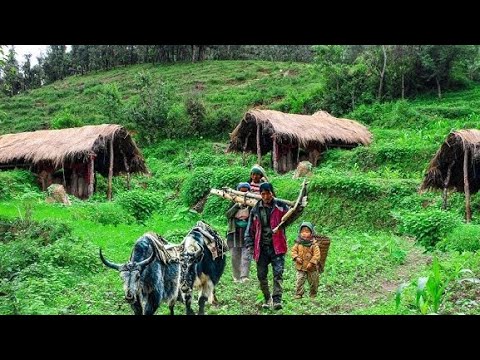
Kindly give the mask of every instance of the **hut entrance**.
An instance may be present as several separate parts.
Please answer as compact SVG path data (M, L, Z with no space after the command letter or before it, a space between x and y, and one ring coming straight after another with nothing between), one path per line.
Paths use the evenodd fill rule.
M46 163L42 163L36 167L36 171L39 184L44 192L51 184L59 184L64 186L66 192L81 199L85 199L93 194L95 181L95 174L92 166L94 161L89 161L88 163L80 162L75 162L64 164L64 167L56 170L53 165Z
M304 147L306 148L300 147L296 142L288 143L281 143L274 141L272 153L272 166L275 171L279 173L285 173L296 168L301 161L309 161L314 166L316 166L322 154L322 148L315 144Z
M285 144L274 142L273 147L272 158L273 166L274 170L279 173L285 173L291 170L295 169L298 161L298 153L299 149L297 144Z

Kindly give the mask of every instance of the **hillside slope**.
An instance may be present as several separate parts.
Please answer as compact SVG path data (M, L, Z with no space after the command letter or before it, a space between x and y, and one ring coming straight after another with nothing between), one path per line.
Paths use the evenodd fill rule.
M121 177L114 178L114 202L105 201L106 180L98 176L98 193L87 202L74 199L71 208L46 203L30 174L20 171L0 172L0 295L0 314L127 314L132 313L125 303L118 274L102 267L98 259L98 247L102 246L113 262L126 261L136 238L144 232L153 230L178 243L197 220L204 219L224 234L226 229L225 211L231 205L223 199L209 196L201 215L188 210L213 187L232 186L247 179L250 167L257 161L255 155L225 154L227 136L249 107L258 105L291 112L314 112L321 80L313 65L248 61L214 61L204 63L133 67L69 79L18 97L0 99L0 133L47 128L57 113L68 108L86 123L103 123L98 96L106 83L116 83L126 103L137 96L134 84L137 74L143 72L173 84L177 93L187 96L192 89L202 92L210 120L228 119L215 139L188 136L184 139L163 139L142 149L152 176L134 176L128 192ZM318 232L329 236L333 240L325 272L321 277L319 295L315 301L293 299L295 272L287 255L284 278L285 298L284 314L393 314L456 313L479 314L480 292L478 286L480 275L480 195L472 196L473 219L471 224L464 224L464 194L450 193L448 211L441 210L441 195L435 192L417 193L428 162L451 130L480 127L480 85L468 90L446 93L442 99L431 96L410 100L359 106L352 113L343 115L366 124L375 136L371 146L347 150L331 149L325 152L309 183L309 203L301 218L286 229L289 245L293 244L301 220L313 221ZM229 257L228 265L217 289L221 304L207 308L208 314L264 314L257 304L261 299L252 263L252 281L242 284L232 283ZM267 154L264 165L279 197L294 200L303 179L292 180L292 172L282 175L273 174Z
M207 61L199 63L187 63L171 65L138 65L81 76L73 76L44 87L13 97L0 97L0 134L45 129L49 128L53 119L64 110L68 110L83 124L99 124L107 121L103 111L100 96L106 84L116 84L124 102L128 105L138 97L139 91L135 84L140 74L151 77L154 83L165 82L172 86L175 94L180 96L178 100L181 104L190 93L199 94L204 102L210 122L215 124L225 119L229 128L238 122L245 111L252 106L261 106L282 110L301 110L301 99L310 96L320 85L320 77L313 64L257 61Z

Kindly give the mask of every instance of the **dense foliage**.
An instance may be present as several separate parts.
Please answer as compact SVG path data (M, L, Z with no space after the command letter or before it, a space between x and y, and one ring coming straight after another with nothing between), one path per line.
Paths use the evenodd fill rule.
M71 197L72 206L47 203L32 174L27 170L0 171L0 314L129 314L118 273L101 265L97 252L100 246L111 261L120 263L128 260L134 241L146 231L155 231L177 244L198 220L204 219L225 236L227 225L224 213L232 203L218 197L206 196L211 187L233 186L248 179L250 167L257 161L256 154L225 153L229 132L237 125L246 109L256 105L287 111L310 112L322 109L320 92L336 79L327 79L320 64L250 61L206 61L202 63L179 63L175 65L139 65L68 78L29 92L0 99L0 128L2 133L66 126L70 120L88 124L117 121L127 126L142 149L151 175L132 175L129 192L123 176L114 177L112 202L106 202L106 179L97 175L97 193L86 202ZM367 124L375 139L370 146L351 149L327 149L309 181L308 205L301 218L286 229L289 246L293 244L301 220L313 221L318 232L330 236L332 243L325 271L321 276L318 299L294 300L295 270L287 254L284 278L284 314L479 314L478 301L480 230L480 194L472 195L473 223L464 223L464 197L462 193L449 192L447 210L441 210L442 200L438 192L417 192L428 162L451 130L479 126L480 87L472 83L468 90L443 92L448 79L439 77L443 96L439 100L434 78L430 79L436 94L405 93L405 100L395 100L389 64L392 48L386 46L387 60L381 101L377 100L379 72L372 74L367 62L338 77L359 75L351 83L370 94L361 106L355 89L355 107L345 100L344 116ZM216 292L221 303L207 307L208 314L270 314L258 306L261 301L253 263L250 283L232 283L230 257ZM262 163L279 197L294 200L303 179L292 179L292 172L283 175L273 174L268 153ZM366 47L348 55L352 63L374 49ZM450 86L454 86L459 67L458 63L451 72ZM192 207L205 198L203 212L195 212ZM362 76L377 78L376 82L363 81ZM164 314L169 311L163 305L157 313ZM184 313L179 304L175 312Z

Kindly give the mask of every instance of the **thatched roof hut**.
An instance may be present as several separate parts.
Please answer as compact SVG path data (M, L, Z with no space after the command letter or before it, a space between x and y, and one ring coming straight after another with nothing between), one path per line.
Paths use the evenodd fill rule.
M447 193L448 189L464 192L466 197L466 217L468 222L471 218L470 201L470 193L477 193L480 189L480 131L475 129L469 129L451 132L446 139L429 164L424 180L421 186L421 190L434 189L439 189L443 190L444 198L444 207L446 207Z
M325 149L333 147L352 148L359 145L369 145L372 140L372 135L366 127L357 122L352 120L336 118L324 111L319 111L312 115L289 114L272 110L249 110L240 123L230 135L231 141L228 151L250 151L258 154L258 163L263 155L273 150L272 163L274 170L281 173L295 168L299 161L308 159L315 166L321 154Z
M52 177L52 174L59 170L63 170L63 182L68 192L83 198L88 197L93 193L94 172L98 172L104 176L109 176L109 186L111 182L111 176L123 173L147 172L143 157L135 143L126 130L122 126L113 124L104 124L57 130L48 130L0 135L0 168L28 167L34 172L45 177ZM82 186L88 187L87 192L79 188Z

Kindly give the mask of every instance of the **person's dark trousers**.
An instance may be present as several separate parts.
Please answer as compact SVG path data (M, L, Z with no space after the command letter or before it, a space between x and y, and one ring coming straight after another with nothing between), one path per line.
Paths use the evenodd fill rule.
M268 302L270 297L270 292L268 284L268 266L271 262L273 271L273 293L272 295L273 303L281 303L283 290L282 289L284 265L285 261L285 254L276 255L272 246L262 246L257 264L257 277L259 281L261 290L265 298L265 301Z

